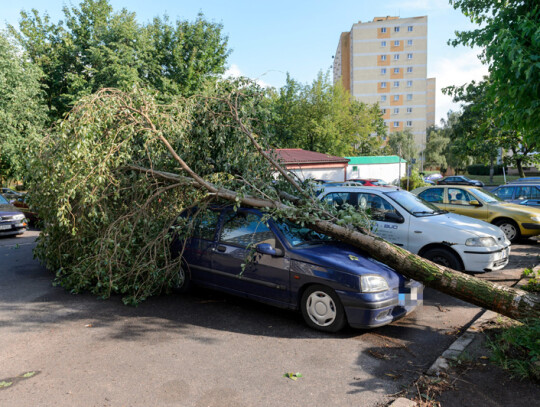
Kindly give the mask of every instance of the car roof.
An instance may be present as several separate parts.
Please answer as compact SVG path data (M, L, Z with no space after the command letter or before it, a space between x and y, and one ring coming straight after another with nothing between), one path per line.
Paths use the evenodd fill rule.
M327 187L323 186L320 193L327 192L375 192L373 191L382 192L389 192L393 191L402 190L401 188L393 186L388 187L376 186L371 186L367 187L363 186L331 186Z
M417 188L416 187L417 190L424 189L444 188L460 188L476 190L481 189L481 187L470 185L450 185L442 184L440 185L430 185Z

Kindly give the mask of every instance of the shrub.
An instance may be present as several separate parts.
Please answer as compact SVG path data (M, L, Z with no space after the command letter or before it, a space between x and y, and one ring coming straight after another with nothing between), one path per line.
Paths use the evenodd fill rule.
M490 171L490 166L486 165L478 164L473 164L475 165L471 165L467 166L467 173L470 175L489 175ZM495 165L494 168L494 175L502 175L503 173L503 165Z
M424 181L422 177L420 175L417 170L412 170L411 175L410 177L405 177L401 179L401 186L404 190L405 189L409 191L414 189L420 187L427 185ZM409 184L409 188L407 189L407 180Z

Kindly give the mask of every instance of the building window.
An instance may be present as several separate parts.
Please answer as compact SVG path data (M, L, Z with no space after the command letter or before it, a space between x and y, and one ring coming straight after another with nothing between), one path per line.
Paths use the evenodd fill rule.
M399 95L394 95L393 98L394 101L399 101L400 97Z
M412 73L413 71L413 67L407 67L407 73Z
M381 68L381 75L382 75L386 74L386 68Z
M387 45L386 42L387 41L381 41L381 47L385 47Z
M386 88L387 83L385 82L381 82L380 86L382 87L380 88Z
M413 56L413 54L412 53L408 53L407 55L407 59L410 60L412 60Z
M407 82L407 87L411 87L412 85L412 81L410 80L408 81Z
M399 114L399 108L394 108L394 114Z
M410 46L414 45L413 44L413 40L411 39L410 39L407 41L407 45Z
M393 74L399 74L400 70L400 68L394 68L393 72L395 73Z
M408 107L407 109L407 113L412 113L412 107Z
M394 81L393 87L394 86L395 87L399 87L399 81Z
M394 42L394 46L399 46L400 45L400 41L399 40L395 40Z
M383 108L382 110L381 108L381 111L383 115L386 114L387 109Z
M396 27L398 26L394 27L394 32L399 32L400 31L400 27Z
M382 27L381 29L381 33L386 33L387 31L386 27Z
M381 101L384 102L388 99L387 98L386 95L381 95Z
M394 121L393 123L393 127L399 127L400 122L398 121Z
M408 32L412 32L413 30L413 26L408 26Z
M407 100L410 101L412 100L413 96L412 94L407 94Z
M386 61L386 55L381 55L381 61Z
M407 121L406 124L407 127L412 127L412 121Z
M399 60L399 54L394 54L394 60Z

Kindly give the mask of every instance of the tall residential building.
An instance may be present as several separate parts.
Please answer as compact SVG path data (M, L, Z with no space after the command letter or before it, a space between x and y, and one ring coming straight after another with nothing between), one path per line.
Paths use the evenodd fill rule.
M333 65L334 83L340 81L355 99L366 103L373 104L378 102L382 110L384 120L390 132L407 130L411 131L419 148L424 149L426 142L426 127L435 124L435 78L427 78L427 16L407 18L391 17L375 17L371 22L353 24L351 32L345 32L341 34Z

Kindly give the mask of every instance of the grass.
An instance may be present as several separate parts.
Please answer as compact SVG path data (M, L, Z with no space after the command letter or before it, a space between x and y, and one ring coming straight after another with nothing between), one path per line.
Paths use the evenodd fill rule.
M488 337L488 345L492 351L492 360L504 369L509 371L512 377L516 377L522 379L529 379L540 383L540 320L536 319L531 319L521 322L513 321L502 326L498 329L493 330Z

